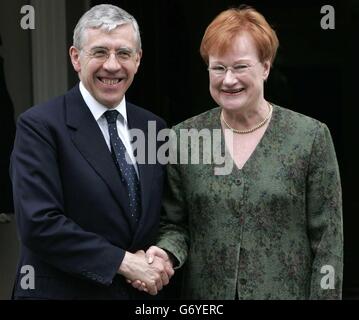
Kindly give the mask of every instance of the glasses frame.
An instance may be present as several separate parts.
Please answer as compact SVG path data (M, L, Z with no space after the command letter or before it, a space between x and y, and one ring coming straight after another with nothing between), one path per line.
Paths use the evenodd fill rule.
M91 59L93 59L99 62L104 63L109 60L110 57L113 53L115 56L115 58L118 63L125 63L129 61L134 57L137 52L137 50L125 47L120 48L116 50L109 50L108 48L102 47L94 47L96 48L92 48L89 50L83 49L79 50L83 52ZM126 53L129 56L125 56Z
M242 63L238 63L234 65L230 66L226 66L221 64L218 64L211 66L208 67L207 70L216 76L221 77L225 76L229 70L231 71L233 75L239 75L244 74L254 67L260 63L260 61L255 62L257 63L252 64ZM220 67L224 68L222 70L216 69L214 68L218 68ZM236 67L238 67L240 66L243 68L236 69Z

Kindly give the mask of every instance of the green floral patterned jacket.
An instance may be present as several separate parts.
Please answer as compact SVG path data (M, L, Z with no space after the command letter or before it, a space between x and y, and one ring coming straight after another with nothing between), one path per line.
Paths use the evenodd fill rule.
M215 164L172 164L167 166L167 184L158 245L172 253L184 269L182 298L193 299L235 299L236 295L240 299L341 299L343 256L342 208L340 177L334 148L328 127L321 122L281 107L274 105L272 119L262 139L249 159L241 170L234 166L230 175L214 175ZM220 129L220 109L216 108L180 123L173 128L178 134L181 129ZM224 141L222 133L222 141L213 146L224 151Z

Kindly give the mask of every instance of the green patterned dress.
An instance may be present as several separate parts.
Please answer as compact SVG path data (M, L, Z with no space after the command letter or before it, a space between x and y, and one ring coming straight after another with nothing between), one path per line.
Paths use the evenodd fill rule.
M340 178L336 156L330 133L325 124L311 118L273 104L273 114L267 129L252 155L240 171L235 165L229 175L214 175L215 164L172 164L167 166L167 180L158 245L172 253L184 269L183 274L182 298L191 299L248 299L340 299L342 288L343 253L342 205ZM173 128L178 134L183 129L220 129L220 108L216 108L180 123ZM214 147L224 151L225 145L223 137Z

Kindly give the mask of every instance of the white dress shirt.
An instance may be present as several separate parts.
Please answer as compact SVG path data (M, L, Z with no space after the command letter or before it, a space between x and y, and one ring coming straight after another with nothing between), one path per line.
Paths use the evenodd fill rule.
M110 152L111 150L110 139L108 129L108 124L106 119L104 113L109 110L117 110L122 116L124 120L124 123L118 118L116 122L118 134L126 149L134 165L138 177L139 176L138 171L137 165L132 148L128 126L127 117L126 105L125 96L119 104L119 105L114 108L109 109L98 102L89 92L84 86L81 81L79 87L82 96L86 104L90 110L97 123L100 128Z

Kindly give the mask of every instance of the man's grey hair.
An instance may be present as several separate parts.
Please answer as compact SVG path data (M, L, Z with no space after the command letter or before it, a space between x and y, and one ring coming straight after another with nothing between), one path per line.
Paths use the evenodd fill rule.
M139 28L137 21L134 17L124 10L116 6L107 4L102 4L93 7L82 16L79 21L74 30L73 41L73 46L80 50L82 48L84 41L85 29L101 29L107 32L109 32L115 29L120 26L130 24L133 28L135 32L137 44L137 50L141 50L141 40Z

